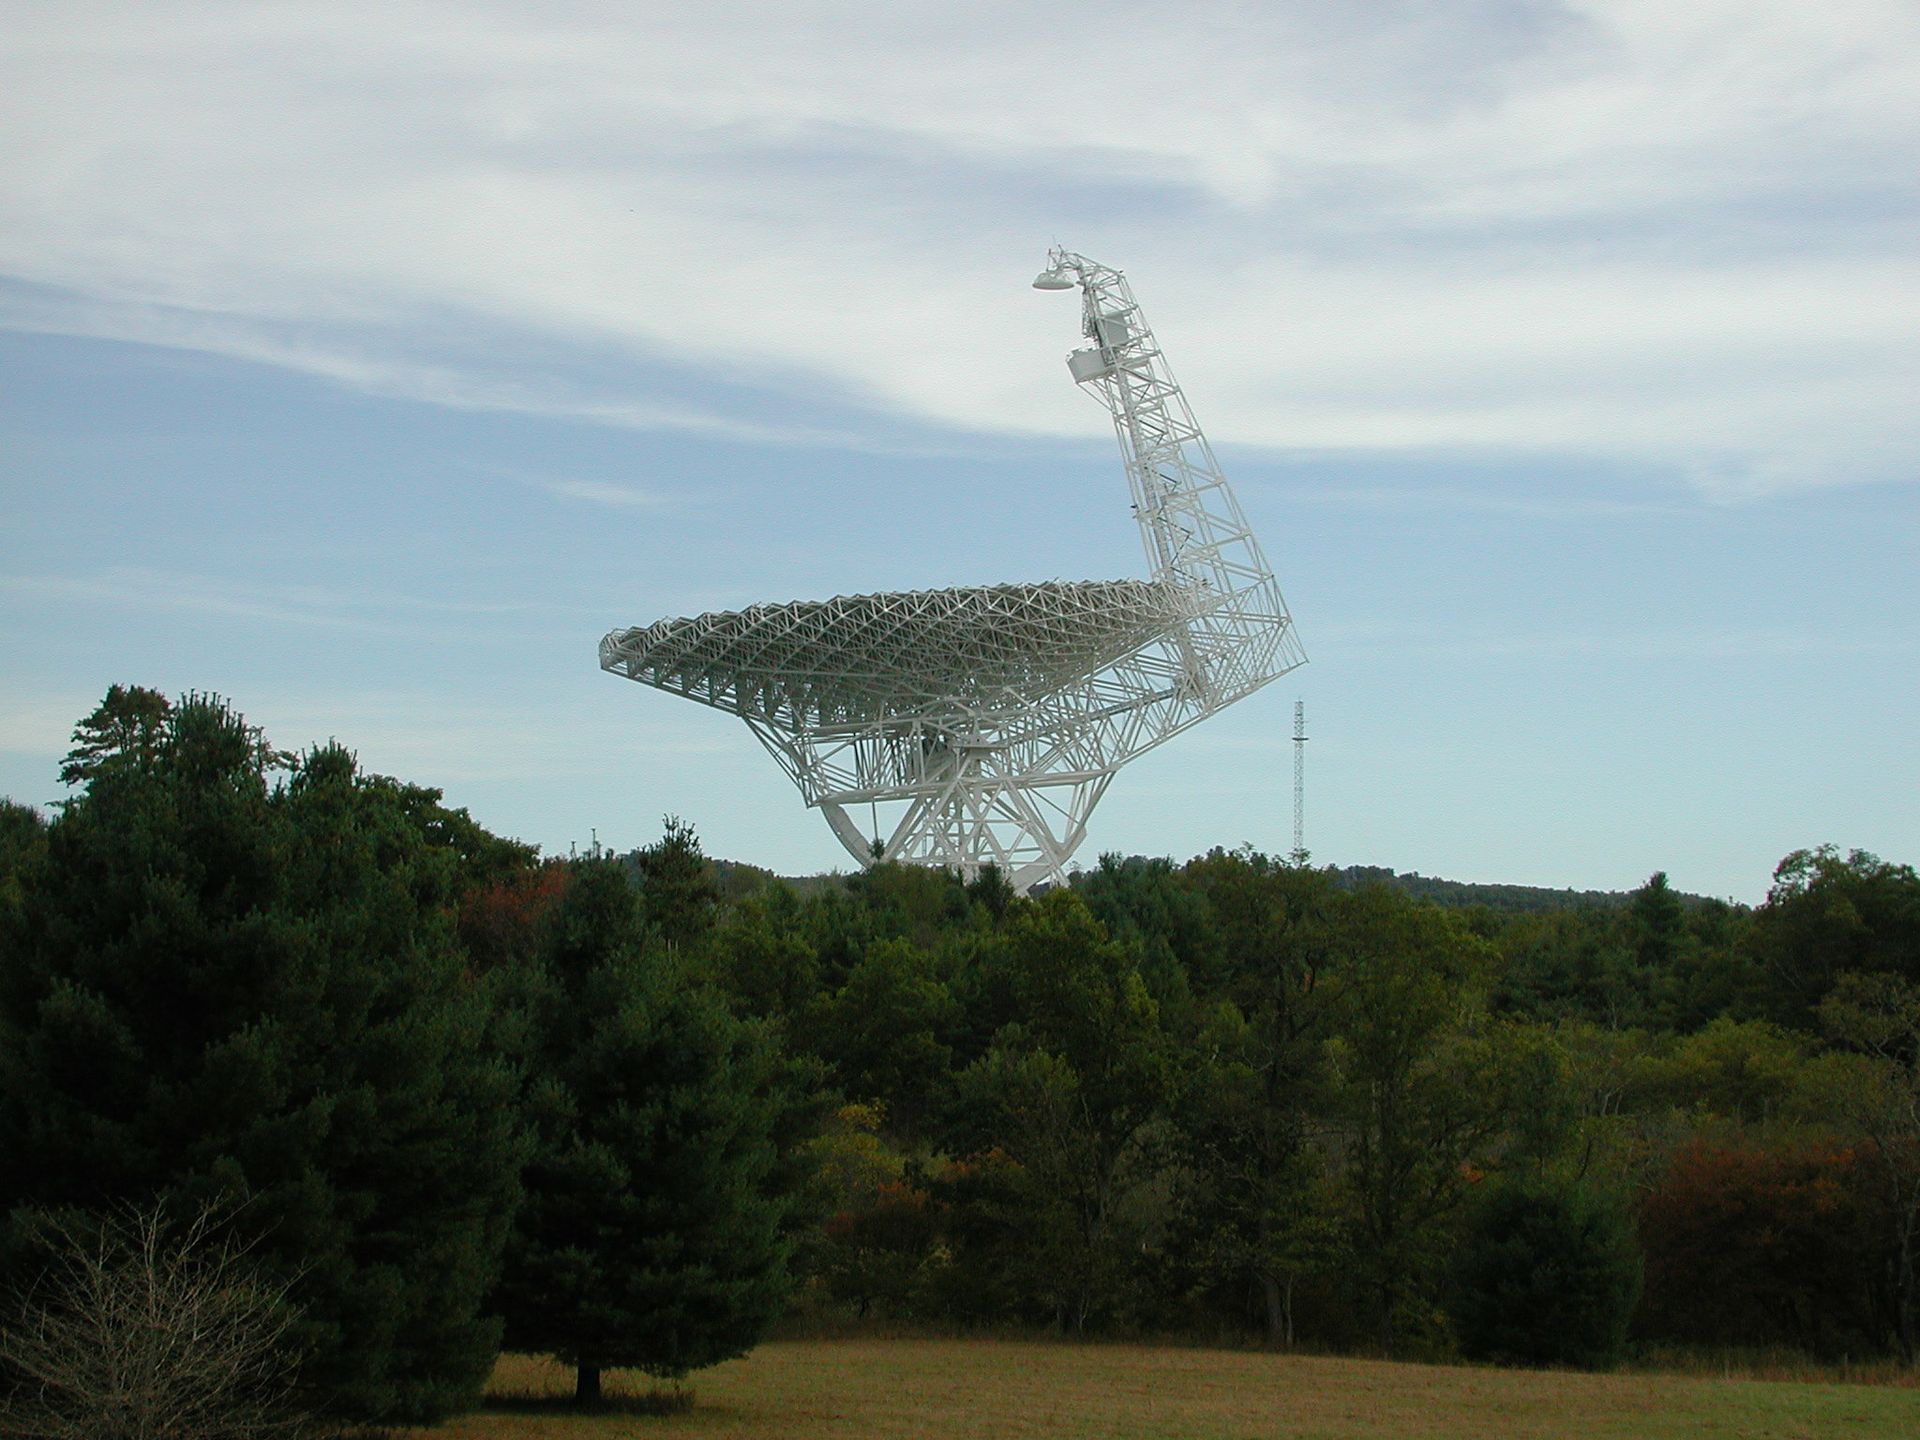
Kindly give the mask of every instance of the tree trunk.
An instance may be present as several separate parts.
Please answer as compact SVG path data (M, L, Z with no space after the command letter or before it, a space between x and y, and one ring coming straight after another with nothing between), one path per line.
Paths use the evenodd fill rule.
M1273 1275L1263 1273L1259 1277L1265 1301L1268 1342L1277 1347L1287 1345L1286 1322L1280 1284Z
M1893 1287L1897 1340L1903 1362L1909 1370L1914 1369L1920 1357L1915 1335L1916 1222L1920 1220L1920 1185L1911 1196L1903 1195L1898 1169L1892 1169L1892 1191L1896 1204L1901 1206L1901 1225L1895 1262L1897 1268ZM1880 1153L1893 1165L1888 1149L1882 1144Z
M1914 1301L1911 1282L1911 1272L1907 1271L1895 1279L1895 1311L1897 1340L1903 1362L1909 1370L1916 1368L1917 1351L1915 1329ZM1902 1257L1901 1263L1904 1271L1908 1262Z
M582 1362L576 1366L576 1386L574 1400L575 1406L584 1407L597 1406L601 1400L601 1366Z

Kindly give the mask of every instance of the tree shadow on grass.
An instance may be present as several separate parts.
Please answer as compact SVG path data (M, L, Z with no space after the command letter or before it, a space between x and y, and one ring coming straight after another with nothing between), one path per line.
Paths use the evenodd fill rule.
M483 1408L490 1412L545 1415L595 1415L668 1416L686 1413L694 1407L695 1393L690 1387L655 1387L638 1393L606 1393L597 1402L581 1405L571 1395L531 1390L492 1391L485 1397Z

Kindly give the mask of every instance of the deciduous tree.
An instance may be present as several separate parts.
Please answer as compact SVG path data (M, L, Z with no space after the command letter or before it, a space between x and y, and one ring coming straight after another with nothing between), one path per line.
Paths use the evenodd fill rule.
M917 1132L944 1098L949 1084L950 1047L943 1038L955 1022L958 1007L934 971L929 957L904 940L882 940L871 946L837 993L821 999L811 1047L830 1062L843 1089L856 1099L883 1102L889 1119L899 1132Z
M1646 1259L1646 1293L1639 1327L1649 1338L1702 1345L1796 1345L1824 1353L1856 1352L1885 1344L1879 1318L1887 1242L1872 1200L1872 1177L1857 1151L1816 1143L1723 1145L1695 1141L1675 1154L1639 1207L1638 1228Z
M1403 1310L1435 1280L1442 1259L1440 1222L1454 1212L1464 1193L1471 1166L1502 1133L1511 1085L1511 1059L1494 1032L1472 1029L1487 952L1450 914L1373 886L1355 895L1338 920L1335 963L1337 979L1336 1107L1347 1138L1349 1176L1356 1220L1353 1248L1356 1273L1372 1293L1381 1349L1391 1355L1400 1335Z
M1217 953L1210 969L1222 977L1221 996L1198 1031L1198 1048L1177 1108L1182 1169L1176 1180L1192 1242L1214 1267L1258 1286L1270 1342L1293 1344L1293 1290L1300 1277L1325 1267L1335 1249L1332 1218L1324 1202L1327 1177L1322 1155L1307 1146L1325 1126L1325 1045L1330 1011L1324 986L1331 936L1327 919L1336 901L1325 873L1274 862L1252 852L1215 852L1186 868L1185 877L1205 899Z
M1766 903L1756 912L1747 943L1769 986L1772 1018L1797 1028L1818 1031L1817 1008L1843 973L1889 973L1920 984L1920 877L1911 866L1889 863L1858 849L1842 857L1831 845L1789 854L1776 869Z
M1045 1285L1062 1326L1079 1333L1110 1289L1119 1263L1116 1223L1121 1195L1146 1126L1166 1108L1176 1082L1175 1053L1129 951L1109 938L1072 892L1061 888L1019 911L1009 923L1007 961L1026 1020L1003 1027L987 1054L962 1077L963 1095L1004 1153L1016 1163L1031 1204L1036 1280Z
M1920 1362L1920 985L1898 973L1848 973L1840 977L1820 1007L1820 1019L1830 1035L1852 1053L1829 1057L1825 1089L1833 1097L1829 1107L1869 1141L1872 1169L1885 1204L1898 1346L1910 1367Z

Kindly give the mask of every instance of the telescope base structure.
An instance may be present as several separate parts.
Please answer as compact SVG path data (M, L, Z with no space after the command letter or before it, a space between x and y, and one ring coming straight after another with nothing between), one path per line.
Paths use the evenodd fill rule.
M1111 778L1111 773L1074 782L1039 778L1026 783L996 780L976 774L958 777L944 790L907 799L869 802L871 837L843 802L823 799L817 805L848 852L864 866L883 860L948 868L970 881L990 865L999 871L1017 893L1026 893L1037 883L1063 881L1068 861L1083 839L1088 818ZM891 822L883 835L873 816Z

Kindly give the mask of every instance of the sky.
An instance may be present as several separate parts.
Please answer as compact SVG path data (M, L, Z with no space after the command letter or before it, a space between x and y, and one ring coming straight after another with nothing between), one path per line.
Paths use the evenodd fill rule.
M601 673L596 645L607 630L751 603L932 586L1145 574L1111 425L1061 363L1079 340L1076 298L1028 288L1054 242L1125 270L1282 583L1311 663L1126 768L1097 812L1078 858L1292 847L1293 701L1306 704L1305 837L1313 859L1504 883L1626 890L1662 869L1679 889L1757 903L1783 855L1824 842L1920 862L1920 7L1907 0L1265 3L699 4L0 0L0 795L49 806L72 728L114 683L222 693L284 748L339 738L372 770L439 787L486 826L544 847L649 844L669 813L693 823L709 853L803 874L852 863L736 718Z

